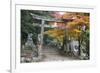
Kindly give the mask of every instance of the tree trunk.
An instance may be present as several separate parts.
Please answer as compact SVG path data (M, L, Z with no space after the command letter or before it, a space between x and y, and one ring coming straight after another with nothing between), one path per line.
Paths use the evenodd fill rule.
M80 37L78 38L79 46L79 51L78 55L80 56L81 55L81 51L80 47L81 47Z

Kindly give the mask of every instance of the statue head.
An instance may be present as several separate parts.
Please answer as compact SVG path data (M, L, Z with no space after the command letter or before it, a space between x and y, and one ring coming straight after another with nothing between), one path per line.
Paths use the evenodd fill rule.
M27 40L28 38L28 40L32 40L32 38L33 34L31 33L29 33L28 36Z
M28 36L28 38L32 38L33 34L31 33L29 33Z

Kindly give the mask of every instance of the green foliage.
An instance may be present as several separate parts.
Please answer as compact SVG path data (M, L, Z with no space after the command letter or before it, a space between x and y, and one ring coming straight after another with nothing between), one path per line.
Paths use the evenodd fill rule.
M41 21L39 20L33 19L31 13L35 14L39 16L43 16L47 18L52 18L50 15L51 12L49 11L41 11L35 10L37 11L33 10L35 11L31 10L21 10L21 44L25 44L25 43L27 39L28 33L32 33L33 35L33 37L32 37L35 44L36 44L37 38L39 33L40 35L41 31L41 27L37 26L34 26L36 22L37 23L41 24ZM47 28L46 30L48 30Z
M33 23L32 16L30 14L31 11L25 10L21 10L21 43L24 44L27 39L27 37L28 33L32 33L34 35L33 38L34 40L37 36L36 35L37 31L36 33L37 29L38 28L36 28L31 24Z

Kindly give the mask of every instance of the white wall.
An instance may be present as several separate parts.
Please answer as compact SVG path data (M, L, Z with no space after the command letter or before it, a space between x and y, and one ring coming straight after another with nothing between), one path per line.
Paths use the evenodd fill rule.
M8 0L0 0L0 10L1 8L0 13L0 73L8 73L8 71L10 66L9 62L10 64L10 1ZM100 31L99 33L100 29L100 21L99 23L100 19L100 4L99 0L24 0L27 1L41 2L42 4L42 2L47 3L52 2L50 3L55 3L56 5L56 2L62 3L61 2L69 4L79 4L92 5L96 6L97 10L96 12L97 20L97 22L93 25L97 25L95 27L96 31L95 29L95 35L96 39L95 37L96 43L95 41L96 45L94 49L96 49L97 53L96 52L97 58L97 65L96 67L82 68L72 68L61 70L55 70L49 71L47 70L42 73L68 73L68 72L71 73L92 73L96 72L94 73L99 73L100 69L99 71L100 67L100 47L99 49L100 45L99 47L100 39L99 40L100 36ZM19 1L23 1L21 0L16 0ZM39 72L41 73L43 72Z

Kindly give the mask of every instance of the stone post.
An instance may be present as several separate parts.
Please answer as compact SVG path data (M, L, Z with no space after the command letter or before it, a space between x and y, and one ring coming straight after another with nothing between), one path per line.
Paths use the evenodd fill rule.
M39 59L42 59L43 53L42 54L43 44L43 38L44 26L45 21L43 19L41 22L41 37L40 44L38 49L39 55Z

